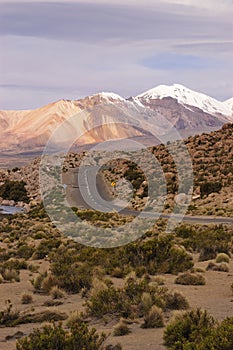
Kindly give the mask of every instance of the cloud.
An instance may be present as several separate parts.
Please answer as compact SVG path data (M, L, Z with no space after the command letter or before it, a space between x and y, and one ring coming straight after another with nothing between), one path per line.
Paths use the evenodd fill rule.
M1 2L0 37L0 74L1 104L0 108L31 108L61 98L77 98L103 90L110 90L124 96L134 95L159 84L170 84L177 82L224 99L232 96L233 86L231 74L232 68L232 34L231 1L223 1L219 11L215 11L217 1L212 0L213 11L203 9L203 2L207 8L211 1L187 1L185 7L179 0L139 1L127 1L127 6L121 1L85 1L55 2L42 0L26 2L16 1Z
M157 55L148 57L149 58L144 59L142 63L147 67L154 69L171 70L188 70L192 69L197 70L201 70L212 67L218 67L218 66L217 62L208 62L210 61L206 58L200 57L194 55L190 55L170 53L162 53Z

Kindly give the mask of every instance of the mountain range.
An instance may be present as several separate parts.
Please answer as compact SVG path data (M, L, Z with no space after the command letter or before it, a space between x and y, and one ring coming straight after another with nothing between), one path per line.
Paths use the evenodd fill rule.
M75 127L77 135L83 135L78 139L78 144L91 144L106 140L139 137L148 137L152 135L150 131L155 129L157 133L162 135L167 133L169 128L173 127L185 136L218 129L224 124L233 121L233 98L223 102L217 100L201 93L193 91L179 84L175 84L171 86L160 85L137 96L125 99L116 94L104 92L76 100L60 100L34 110L26 110L16 111L4 110L0 111L0 145L2 154L29 152L41 152L50 136L58 126L67 119L68 123L60 131L61 139L70 138L70 129L74 127L72 122L69 126L69 118L76 114Z

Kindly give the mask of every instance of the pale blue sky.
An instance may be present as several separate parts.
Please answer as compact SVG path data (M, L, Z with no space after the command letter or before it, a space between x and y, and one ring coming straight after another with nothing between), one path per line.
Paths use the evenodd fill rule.
M113 91L124 97L135 95L160 84L180 83L192 89L200 91L222 100L233 96L233 37L233 5L231 0L208 0L204 1L194 0L168 0L148 1L129 0L126 5L123 0L53 1L35 1L25 2L8 0L0 2L0 109L21 109L37 107L61 98L76 99L101 91Z

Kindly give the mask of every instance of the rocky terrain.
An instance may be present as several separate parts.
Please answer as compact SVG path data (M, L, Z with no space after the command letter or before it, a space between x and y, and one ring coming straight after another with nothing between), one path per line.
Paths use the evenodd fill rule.
M233 124L225 124L221 130L197 136L189 137L185 142L193 163L194 185L193 199L190 208L190 213L210 215L232 216L232 195L233 173L232 163L233 155ZM40 158L36 158L35 160L26 166L19 169L14 169L10 171L2 170L0 174L0 183L3 184L6 179L17 181L25 181L31 203L40 201L39 180L39 174ZM174 198L176 194L177 171L172 157L165 145L159 145L150 149L159 161L161 165L166 178L168 191L167 201L165 205L165 211L171 212L174 205ZM114 190L111 186L111 181L120 181L126 174L129 167L124 160L118 160L107 163L108 167L103 170L107 185L114 196ZM135 169L135 178L141 177L141 181L137 183L135 195L131 205L135 208L142 208L145 202L146 193L145 189L146 185L146 178L142 176ZM64 170L77 167L80 163L81 159L88 153L82 152L78 154L70 152L67 156L64 166ZM201 186L207 183L221 183L221 188L217 191L212 191L201 197Z

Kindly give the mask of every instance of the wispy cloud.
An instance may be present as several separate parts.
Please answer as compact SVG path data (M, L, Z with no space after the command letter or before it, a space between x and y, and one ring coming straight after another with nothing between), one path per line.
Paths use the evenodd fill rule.
M165 0L151 1L128 0L126 5L124 1L90 0L86 1L76 0L67 2L62 0L52 1L34 0L26 2L8 0L7 2L1 1L0 36L0 71L1 87L0 108L24 108L36 106L40 103L46 103L59 98L76 98L102 90L112 90L124 96L133 95L161 83L169 84L179 82L193 88L224 99L233 95L232 62L233 43L232 38L232 0L223 0L220 5L218 0L196 1Z

